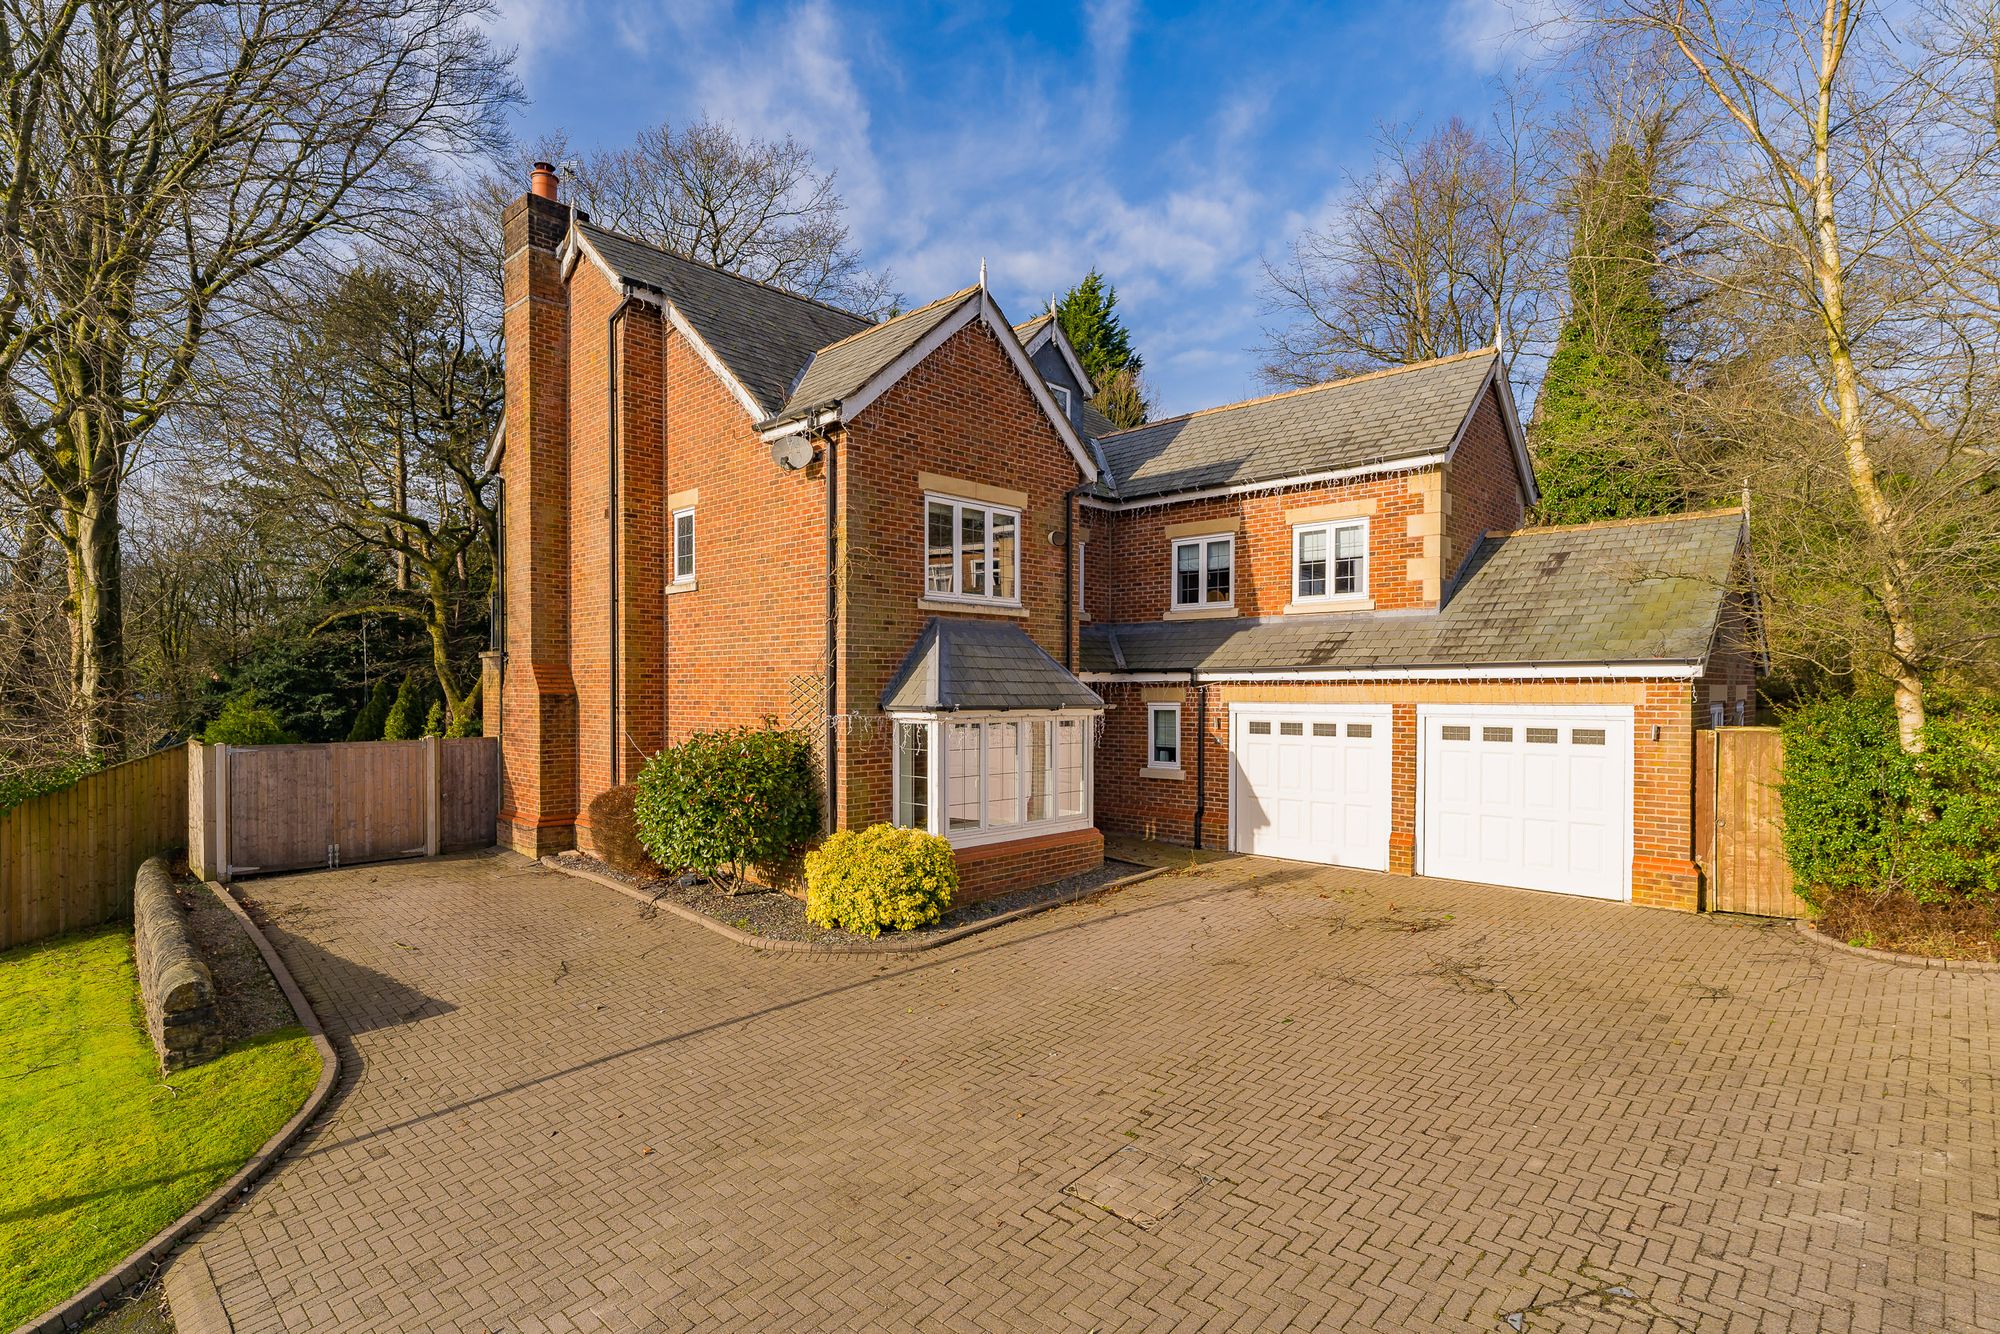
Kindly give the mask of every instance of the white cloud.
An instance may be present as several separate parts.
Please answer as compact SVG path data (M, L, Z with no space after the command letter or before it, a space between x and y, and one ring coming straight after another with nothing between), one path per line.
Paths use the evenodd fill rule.
M515 72L531 92L548 59L566 43L576 26L577 16L574 0L499 0L487 28L497 46L516 48Z
M1453 0L1443 23L1448 43L1468 64L1487 74L1516 69L1548 53L1558 41L1567 9L1561 0Z

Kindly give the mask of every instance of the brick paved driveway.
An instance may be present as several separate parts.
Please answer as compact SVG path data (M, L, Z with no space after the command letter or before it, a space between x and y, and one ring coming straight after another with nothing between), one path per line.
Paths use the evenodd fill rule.
M236 1330L624 1330L703 1326L1102 1329L1155 1326L1507 1329L1564 1329L1835 1330L2000 1328L2000 1206L1994 1078L2000 978L1896 968L1814 950L1785 928L1689 917L1535 894L1234 859L1021 922L932 954L875 960L761 955L505 853L254 881L248 889L357 1073L288 1162L201 1240Z

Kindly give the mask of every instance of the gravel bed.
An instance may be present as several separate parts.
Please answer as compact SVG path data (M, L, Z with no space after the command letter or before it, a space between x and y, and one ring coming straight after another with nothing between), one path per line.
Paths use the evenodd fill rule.
M810 942L863 942L870 938L841 930L822 929L807 922L804 902L785 893L753 886L732 897L706 884L686 886L667 880L627 875L581 853L560 853L559 861L611 877L657 897L694 910L744 932L768 939ZM932 926L882 937L918 942L1022 908L1065 899L1148 869L1137 864L1107 859L1100 867L1064 879L950 910Z

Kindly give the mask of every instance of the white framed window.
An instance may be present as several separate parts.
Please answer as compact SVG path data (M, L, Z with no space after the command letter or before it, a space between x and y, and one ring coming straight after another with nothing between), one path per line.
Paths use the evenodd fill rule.
M1012 713L971 717L955 715L897 719L893 752L894 823L904 827L923 828L963 846L1087 827L1092 822L1089 732L1092 718L1048 713Z
M1066 417L1072 413L1072 393L1068 387L1051 381L1045 381L1046 385Z
M1148 705L1148 768L1178 769L1180 765L1180 736L1181 716L1180 705L1176 703L1153 703Z
M695 579L695 511L690 508L674 511L672 517L673 547L673 582L681 584Z
M1365 597L1368 590L1368 522L1364 519L1297 526L1293 531L1293 602Z
M1177 609L1233 606L1233 571L1234 535L1226 534L1175 540L1172 545L1173 586L1172 606Z
M926 595L933 598L1019 605L1020 514L1018 510L948 497L926 495Z

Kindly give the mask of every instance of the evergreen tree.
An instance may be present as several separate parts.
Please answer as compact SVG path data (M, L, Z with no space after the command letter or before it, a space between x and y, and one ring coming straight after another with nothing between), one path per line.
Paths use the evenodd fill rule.
M1132 349L1129 333L1116 313L1117 292L1095 267L1060 299L1056 307L1056 319L1090 379L1102 392L1116 373L1127 369L1135 374L1143 368L1143 359Z
M431 684L420 672L412 671L404 678L385 722L383 740L406 740L423 736L432 689Z
M370 741L382 739L387 718L395 698L395 693L388 676L378 679L364 706L358 713L347 737L348 741Z
M1570 308L1540 389L1530 434L1542 497L1537 515L1547 523L1575 523L1677 512L1686 505L1657 405L1668 387L1663 304L1652 287L1660 242L1648 164L1631 143L1620 140L1600 159L1588 154L1580 165L1572 197L1574 224L1569 266Z

